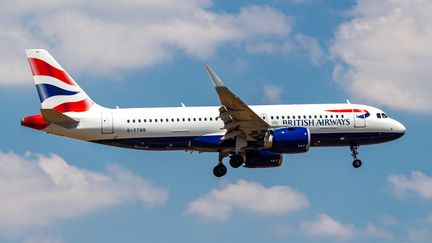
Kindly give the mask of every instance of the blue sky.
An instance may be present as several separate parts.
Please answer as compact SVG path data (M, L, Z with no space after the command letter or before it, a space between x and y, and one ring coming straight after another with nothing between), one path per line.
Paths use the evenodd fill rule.
M129 1L127 5L113 1L94 1L87 3L64 1L34 3L29 1L0 2L0 51L0 101L2 105L2 138L0 144L0 242L7 242L278 242L430 242L432 238L432 173L428 151L432 132L426 126L431 118L431 75L432 55L429 45L432 40L430 28L432 4L424 1L388 1L384 0L332 1L314 0L234 1L189 0L185 1ZM38 113L40 106L24 52L25 48L46 48L97 103L107 107L139 107L178 106L219 105L219 100L204 69L204 64L209 63L228 86L248 104L301 103L332 103L350 101L380 107L407 127L407 134L399 140L386 144L361 147L359 152L364 164L361 169L353 169L348 148L312 148L307 154L285 155L283 167L271 169L231 169L223 179L214 178L211 171L217 160L217 154L174 152L146 152L104 146L41 133L18 125L21 117Z

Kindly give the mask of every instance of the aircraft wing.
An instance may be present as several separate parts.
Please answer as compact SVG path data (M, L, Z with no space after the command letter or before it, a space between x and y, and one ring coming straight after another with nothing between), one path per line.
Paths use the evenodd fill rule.
M222 140L232 139L240 136L247 141L256 141L256 137L261 137L271 126L246 105L243 101L226 87L216 74L208 65L204 65L213 83L218 94L222 105L219 109L220 117L224 123L224 127L227 131Z

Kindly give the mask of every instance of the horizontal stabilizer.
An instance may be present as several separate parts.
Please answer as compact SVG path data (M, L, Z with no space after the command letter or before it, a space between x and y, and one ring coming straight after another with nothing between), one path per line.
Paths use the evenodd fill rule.
M54 109L41 109L41 113L45 121L59 125L66 128L76 127L79 122L76 120Z

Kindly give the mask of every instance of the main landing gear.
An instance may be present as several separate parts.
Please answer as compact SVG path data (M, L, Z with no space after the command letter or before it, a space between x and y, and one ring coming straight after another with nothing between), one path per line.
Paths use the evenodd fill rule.
M213 170L213 173L216 177L220 177L224 176L227 172L227 168L221 161L218 163L219 164L215 166Z
M213 170L213 174L217 177L221 177L225 175L227 172L227 167L223 164L222 160L229 155L224 153L220 152L222 153L219 153L219 163L215 166ZM242 156L239 154L233 154L235 155L231 155L230 158L229 162L230 166L234 168L238 168L244 164L244 160Z
M351 145L353 146L350 146L351 154L354 159L353 163L352 163L354 168L358 168L361 167L362 163L363 162L359 159L357 159L358 152L359 146L355 145Z

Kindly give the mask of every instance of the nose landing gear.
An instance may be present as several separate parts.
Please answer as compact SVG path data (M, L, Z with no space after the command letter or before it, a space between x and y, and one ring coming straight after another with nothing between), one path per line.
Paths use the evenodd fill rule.
M351 145L350 147L352 158L353 156L354 160L352 164L354 168L358 168L361 167L362 163L363 162L359 159L357 159L358 152L359 146L355 145Z

